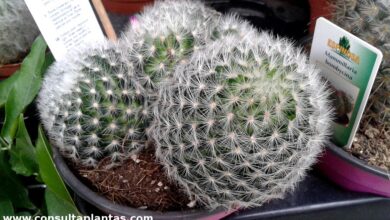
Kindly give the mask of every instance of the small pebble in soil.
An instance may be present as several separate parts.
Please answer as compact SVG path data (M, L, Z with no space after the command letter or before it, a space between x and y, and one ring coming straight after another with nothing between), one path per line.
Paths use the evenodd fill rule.
M131 158L135 163L138 158L138 155L133 154L132 156L131 154Z
M192 201L186 205L189 206L187 207L191 208L195 207L196 203L195 199L194 201Z
M159 181L157 185L160 187L163 186L163 183L160 181L160 183Z

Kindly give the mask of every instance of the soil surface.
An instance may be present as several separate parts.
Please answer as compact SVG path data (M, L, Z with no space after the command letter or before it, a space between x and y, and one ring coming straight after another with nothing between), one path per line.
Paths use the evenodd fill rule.
M356 157L367 162L369 165L377 167L390 172L390 128L386 128L379 124L375 125L374 123L362 123L363 125L355 137L350 153Z
M127 160L120 166L107 169L107 165L111 162L109 158L103 159L96 168L76 167L80 174L88 183L94 187L97 192L113 202L124 205L136 208L158 211L174 211L188 209L187 204L190 204L190 200L186 194L178 188L178 186L171 182L165 174L162 166L156 162L153 147L147 147L141 152Z

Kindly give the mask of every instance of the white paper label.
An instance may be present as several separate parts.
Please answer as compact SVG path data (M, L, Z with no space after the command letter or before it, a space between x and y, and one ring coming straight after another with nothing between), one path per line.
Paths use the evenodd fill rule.
M56 60L61 60L68 52L74 48L77 48L87 43L101 41L105 38L90 4L88 0L24 0L32 15Z
M322 74L329 82L333 91L332 99L335 110L335 119L333 125L333 136L332 141L337 145L341 147L347 148L351 147L353 139L355 135L374 82L383 56L381 51L350 33L334 24L324 18L319 18L316 23L315 31L310 56L310 62L314 64L320 69Z

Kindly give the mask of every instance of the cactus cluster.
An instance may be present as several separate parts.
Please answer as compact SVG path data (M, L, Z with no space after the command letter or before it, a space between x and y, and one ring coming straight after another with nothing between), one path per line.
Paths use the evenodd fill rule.
M237 206L241 207L258 206L274 198L281 198L287 190L291 190L313 162L321 149L328 133L331 112L329 108L327 86L321 82L315 69L307 64L306 57L285 40L277 39L266 33L261 33L245 40L233 35L209 46L205 50L195 53L189 64L176 69L174 83L162 85L159 102L155 110L155 120L152 127L152 136L157 146L156 155L164 166L169 176L180 183L193 199L209 208L223 206L231 208Z
M379 120L381 121L385 128L390 129L390 45L390 1L386 0L334 0L333 9L332 20L339 25L349 31L371 44L375 46L381 50L384 56L382 65L379 72L373 89L373 93L370 97L369 102L370 107L367 111L365 115L368 119Z
M222 206L231 208L237 205L241 207L258 206L273 198L280 198L288 190L292 189L316 158L328 133L331 115L328 100L329 93L325 84L320 80L316 70L307 64L307 58L287 40L276 38L266 32L259 33L246 22L233 15L225 16L205 7L201 2L188 0L180 1L169 0L159 2L148 8L131 24L118 43L103 42L53 65L47 73L38 100L40 115L50 138L61 151L78 163L94 167L102 158L111 157L113 164L142 148L146 140L155 140L156 156L165 168L169 177L178 182L193 199L207 208Z
M31 45L33 41L39 33L39 31L28 9L23 0L0 0L0 65L12 63L18 61L27 52Z
M147 111L143 105L145 92L134 71L133 65L124 57L119 45L104 42L96 48L73 55L75 59L57 62L48 70L38 99L38 106L43 123L50 137L64 154L74 160L88 166L95 166L100 159L109 156L114 164L120 161L143 145L145 138L143 130L146 125L144 119L147 115Z

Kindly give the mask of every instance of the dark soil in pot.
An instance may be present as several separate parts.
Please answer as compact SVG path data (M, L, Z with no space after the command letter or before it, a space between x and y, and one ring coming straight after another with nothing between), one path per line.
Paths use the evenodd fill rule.
M162 165L158 164L155 159L153 146L148 146L137 155L124 161L120 166L109 168L106 166L111 162L110 158L106 158L101 161L96 168L93 169L79 166L75 168L82 178L89 185L97 192L115 203L124 205L140 209L145 209L157 211L171 211L184 210L189 208L187 205L190 201L187 195L181 191L179 187L170 181L165 174Z

